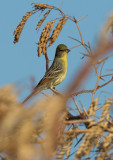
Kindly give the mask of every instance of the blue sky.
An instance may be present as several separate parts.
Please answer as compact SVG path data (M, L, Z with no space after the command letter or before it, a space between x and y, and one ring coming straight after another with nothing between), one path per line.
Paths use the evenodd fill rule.
M1 11L0 18L1 22L0 27L0 56L1 54L0 63L0 85L1 87L8 84L13 83L21 84L21 83L25 85L29 84L30 77L33 76L36 78L36 84L42 78L45 72L45 59L43 55L39 58L37 56L37 47L36 42L37 44L40 34L35 29L38 22L40 18L38 13L34 15L29 19L24 28L19 41L17 44L13 44L13 40L14 38L13 33L16 27L19 23L24 15L27 11L31 11L32 9L31 3L35 2L40 3L44 3L52 5L59 7L63 1L62 10L67 14L73 16L77 19L87 15L88 16L79 23L82 34L85 42L90 42L91 46L94 47L98 38L98 35L104 23L108 16L113 10L113 1L109 0L109 2L105 0L97 0L93 1L89 0L82 1L84 0L75 1L77 0L53 1L49 0L35 1L30 0L28 1L23 0L17 1L13 0L9 1L5 1L1 0L0 11ZM67 75L64 81L60 85L56 87L59 91L63 92L68 84L70 84L73 77L79 70L79 69L85 61L81 59L82 55L80 53L85 51L83 47L79 47L72 50L68 56L68 70ZM66 44L70 48L78 43L68 38L69 35L75 38L80 39L76 26L72 22L68 21L57 40L48 50L48 55L50 59L54 58L55 49L58 44L62 43ZM93 88L95 84L94 81L96 78L96 74L92 71L90 79L85 83L83 87ZM107 64L107 69L112 68L112 64L113 58L111 58ZM111 84L108 89L113 89L113 85ZM31 89L30 87L26 89ZM51 14L52 19L53 18Z

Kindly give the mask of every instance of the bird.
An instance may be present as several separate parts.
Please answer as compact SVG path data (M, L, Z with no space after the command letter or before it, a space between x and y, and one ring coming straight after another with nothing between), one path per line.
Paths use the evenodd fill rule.
M39 82L33 90L31 94L26 98L25 99L22 103L23 104L25 103L32 97L36 94L42 91L43 90L48 89L52 89L59 84L64 80L67 72L67 56L70 51L67 46L63 44L59 44L56 49L55 57L51 66L46 72L44 76Z

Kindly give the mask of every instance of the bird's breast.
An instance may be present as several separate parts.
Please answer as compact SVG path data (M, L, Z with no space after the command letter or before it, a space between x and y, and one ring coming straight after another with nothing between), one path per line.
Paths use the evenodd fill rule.
M66 56L64 60L64 56L63 58L60 58L59 63L59 64L61 71L59 75L58 76L55 81L55 85L57 85L61 83L64 79L66 75L67 71L67 58Z

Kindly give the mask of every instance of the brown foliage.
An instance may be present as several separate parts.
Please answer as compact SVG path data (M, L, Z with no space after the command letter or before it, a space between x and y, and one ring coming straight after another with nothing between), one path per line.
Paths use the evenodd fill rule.
M1 128L0 137L0 141L1 143L0 148L0 152L5 152L8 156L10 158L25 160L30 159L37 157L40 159L42 159L44 153L46 157L50 156L49 157L53 156L53 152L57 147L58 139L59 139L61 135L60 131L63 126L63 130L64 128L62 123L64 118L63 114L65 113L65 105L63 101L62 101L60 97L52 98L47 98L43 99L40 103L37 103L31 106L29 109L22 105L16 102L16 94L12 92L12 88L11 86L7 86L0 90L0 114L1 112L0 121L0 130ZM41 151L40 153L40 145L42 145L43 152ZM61 124L60 130L59 130L57 130ZM45 135L43 135L44 133L45 131Z

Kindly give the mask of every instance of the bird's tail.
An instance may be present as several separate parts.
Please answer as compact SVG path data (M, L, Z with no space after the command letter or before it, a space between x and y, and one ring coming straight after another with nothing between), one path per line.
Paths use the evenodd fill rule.
M43 89L39 89L35 88L34 89L30 95L21 103L23 104L27 102L27 101L37 93L38 93Z

